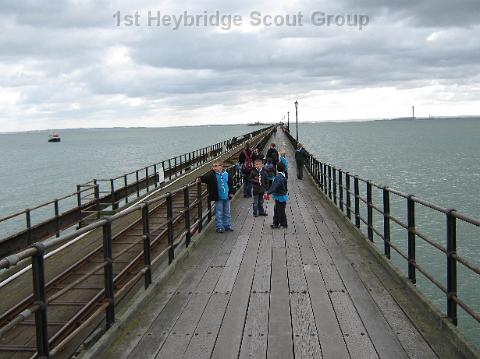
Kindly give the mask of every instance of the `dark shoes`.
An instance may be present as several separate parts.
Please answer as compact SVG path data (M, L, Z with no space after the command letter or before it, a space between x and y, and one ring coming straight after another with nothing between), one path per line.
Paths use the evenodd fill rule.
M215 230L217 231L215 232L220 233L224 233L224 230L220 228L219 228Z
M268 216L268 214L266 213L262 213L256 214L258 213L253 213L254 218L255 217L262 216Z
M282 228L286 228L284 229L288 228L288 225L282 226L284 225L279 225L271 224L270 227L274 229Z

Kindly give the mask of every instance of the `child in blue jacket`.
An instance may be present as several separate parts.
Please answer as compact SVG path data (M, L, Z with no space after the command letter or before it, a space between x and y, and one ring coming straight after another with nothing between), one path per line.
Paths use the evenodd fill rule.
M285 174L285 167L283 163L279 162L277 165L277 170L278 172L273 181L273 182L268 191L268 193L272 195L275 202L274 209L273 224L270 226L273 228L279 228L281 227L286 228L288 227L286 215L285 211L286 209L286 204L288 200L288 195L287 180Z

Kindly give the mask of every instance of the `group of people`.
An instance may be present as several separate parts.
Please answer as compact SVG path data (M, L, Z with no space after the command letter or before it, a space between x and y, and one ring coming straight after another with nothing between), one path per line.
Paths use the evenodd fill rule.
M239 165L243 176L244 190L244 197L253 197L253 217L268 216L264 207L264 200L271 195L275 202L272 228L288 228L286 213L286 206L288 199L288 188L287 184L288 174L288 161L283 150L278 151L275 143L271 143L265 157L256 148L252 149L250 143L247 143L239 156ZM213 160L212 171L199 178L202 182L207 184L209 200L215 202L216 231L220 233L233 231L231 221L230 200L233 196L233 186L232 179L223 167L223 163L219 160ZM297 166L297 179L303 179L303 168L306 155L306 151L299 143L295 155Z
M271 228L288 227L285 211L286 203L288 199L288 190L287 186L288 170L288 161L285 156L285 150L278 151L275 143L271 143L270 147L267 152L265 158L256 151L252 151L248 143L245 148L241 153L239 159L244 182L244 197L253 197L253 216L268 216L263 206L265 197L271 195L275 201L273 221Z

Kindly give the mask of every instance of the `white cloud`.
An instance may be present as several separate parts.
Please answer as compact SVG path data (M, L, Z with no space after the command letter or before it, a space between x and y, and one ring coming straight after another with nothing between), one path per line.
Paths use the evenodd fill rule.
M297 97L302 105L302 120L339 120L355 118L380 118L408 115L412 104L417 105L419 115L480 114L480 91L478 87L480 68L480 19L472 15L480 9L479 0L427 0L420 2L394 0L385 5L376 0L343 1L248 1L232 4L213 0L197 2L147 1L52 1L45 3L24 0L2 6L0 24L0 131L62 127L147 126L280 120ZM148 9L172 14L213 12L218 10L225 14L243 14L243 25L227 31L210 27L170 29L143 26L133 27L116 27L112 16L114 12L147 14ZM254 27L246 20L253 9L268 14L293 14L301 11L306 17L314 10L342 13L356 12L371 15L370 25L361 30L345 27L314 27L306 21L303 27Z

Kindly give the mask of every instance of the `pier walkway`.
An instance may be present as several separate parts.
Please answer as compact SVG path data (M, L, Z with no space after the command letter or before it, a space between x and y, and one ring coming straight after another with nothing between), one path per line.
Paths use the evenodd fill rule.
M403 290L406 284L387 270L367 246L330 206L307 173L303 181L297 180L293 151L284 134L280 130L274 139L278 147L286 148L289 161L289 200L287 208L288 229L271 229L273 201L266 202L269 217L252 217L251 198L237 198L232 205L234 233L216 234L211 224L186 257L180 258L173 272L160 284L154 285L143 302L134 303L122 320L120 315L116 324L88 351L83 353L84 357L97 356L103 358L238 358L415 358L462 357L447 343L427 341L390 293Z

